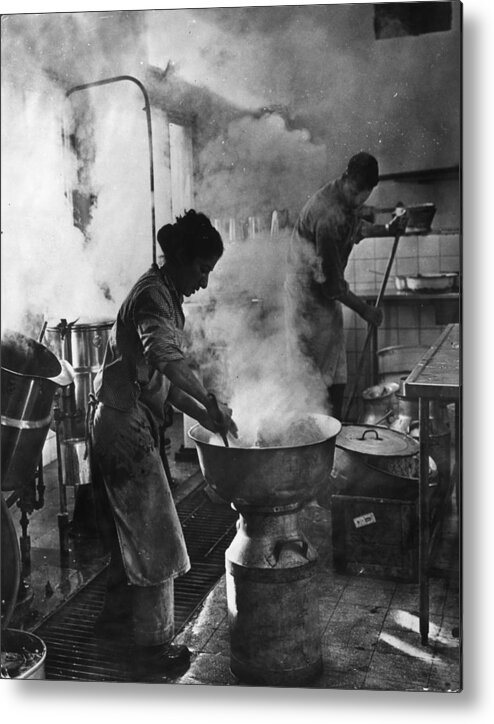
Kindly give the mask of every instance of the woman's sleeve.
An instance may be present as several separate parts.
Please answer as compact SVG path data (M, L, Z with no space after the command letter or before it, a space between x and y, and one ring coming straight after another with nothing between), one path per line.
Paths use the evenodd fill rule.
M143 346L144 356L153 367L161 371L168 362L185 359L182 347L182 341L183 335L175 320L173 305L169 298L155 289L147 289L142 292L137 299L134 314L134 321Z

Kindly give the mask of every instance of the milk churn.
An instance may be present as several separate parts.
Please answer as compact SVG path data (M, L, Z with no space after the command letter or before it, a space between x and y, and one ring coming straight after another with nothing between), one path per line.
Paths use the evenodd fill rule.
M322 670L321 639L316 580L318 554L298 528L298 509L274 513L241 513L237 527L237 535L226 552L226 583L230 637L230 666L232 671L241 681L272 686L304 686Z
M316 578L318 571L318 553L300 530L299 512L307 502L314 499L319 489L327 485L333 462L336 437L342 424L334 418L323 415L313 415L309 418L319 428L312 442L272 447L223 446L215 441L216 436L197 425L188 433L197 445L200 466L206 481L219 497L231 503L238 512L237 533L225 555L228 615L230 636L230 665L232 672L243 682L270 686L303 686L313 679L322 669L321 639Z

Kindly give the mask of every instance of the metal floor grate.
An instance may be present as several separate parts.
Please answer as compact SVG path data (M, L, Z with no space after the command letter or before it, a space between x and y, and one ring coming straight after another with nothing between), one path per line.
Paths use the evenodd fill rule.
M135 680L126 665L129 643L100 640L93 635L93 626L103 604L105 591L106 569L91 582L61 609L38 627L35 632L47 645L46 679L62 680L131 682ZM183 529L191 563L191 571L175 580L175 611L176 633L180 631L195 612L211 589L224 572L224 553L235 534L235 526L238 515L229 507L212 503L201 488L187 497L176 506Z

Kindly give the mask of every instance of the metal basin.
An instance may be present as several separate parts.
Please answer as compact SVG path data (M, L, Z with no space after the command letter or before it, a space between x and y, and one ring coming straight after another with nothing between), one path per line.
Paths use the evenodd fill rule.
M317 423L319 431L313 442L285 447L224 447L217 436L198 424L191 428L189 435L196 445L201 471L206 481L221 498L241 509L252 508L269 511L285 509L291 506L296 507L314 498L321 486L328 483L333 463L335 440L341 428L341 424L337 419L321 414L307 415L307 420Z

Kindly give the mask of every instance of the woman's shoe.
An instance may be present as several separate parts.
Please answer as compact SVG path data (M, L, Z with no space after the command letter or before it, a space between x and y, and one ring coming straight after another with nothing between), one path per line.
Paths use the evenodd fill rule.
M135 656L134 671L138 680L155 679L161 677L175 677L183 673L189 668L190 662L190 651L186 646L170 644L163 644L165 645L150 647L135 647Z

